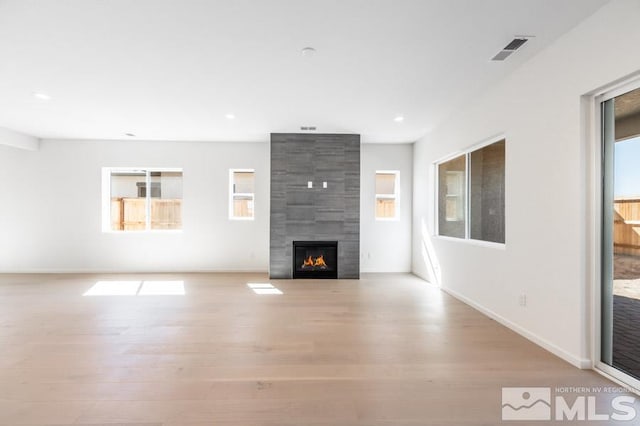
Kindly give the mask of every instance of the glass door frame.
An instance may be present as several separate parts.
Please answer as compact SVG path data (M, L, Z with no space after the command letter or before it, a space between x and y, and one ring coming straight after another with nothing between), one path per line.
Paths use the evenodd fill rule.
M602 317L603 313L602 304L602 292L604 285L604 278L603 273L605 266L604 261L606 236L604 227L605 211L604 199L605 195L605 155L604 114L603 103L626 93L640 88L640 79L637 75L592 94L586 97L587 102L583 104L587 125L587 138L591 140L591 157L588 162L591 170L591 188L587 212L591 211L589 228L591 229L588 247L589 254L587 259L592 267L587 266L592 286L591 293L592 308L591 337L592 368L616 382L640 394L640 380L602 361L603 354L602 347Z

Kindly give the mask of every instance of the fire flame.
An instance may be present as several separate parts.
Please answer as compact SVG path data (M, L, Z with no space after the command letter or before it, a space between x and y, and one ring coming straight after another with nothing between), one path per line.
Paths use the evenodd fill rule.
M313 256L310 256L305 259L304 259L303 263L302 268L309 267L314 267L327 268L328 266L325 261L323 255L320 255L314 259Z
M324 256L322 255L318 257L315 260L314 266L325 267L327 267L327 265L324 260Z

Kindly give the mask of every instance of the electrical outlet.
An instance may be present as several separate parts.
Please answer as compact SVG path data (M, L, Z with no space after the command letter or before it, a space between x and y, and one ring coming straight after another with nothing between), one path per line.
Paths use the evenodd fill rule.
M519 305L522 307L526 307L527 305L527 296L524 294L523 294L519 296Z

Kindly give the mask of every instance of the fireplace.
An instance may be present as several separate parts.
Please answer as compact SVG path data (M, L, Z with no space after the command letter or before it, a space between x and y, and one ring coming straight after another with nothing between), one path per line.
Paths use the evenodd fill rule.
M338 245L337 241L293 241L293 278L314 278L337 279L338 269Z

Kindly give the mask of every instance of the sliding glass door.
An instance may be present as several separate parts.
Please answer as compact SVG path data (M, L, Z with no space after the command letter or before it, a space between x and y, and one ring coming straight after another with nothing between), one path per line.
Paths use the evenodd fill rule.
M629 376L636 380L640 379L640 88L603 99L601 104L603 185L602 192L602 241L601 332L601 362L612 368L613 372Z

